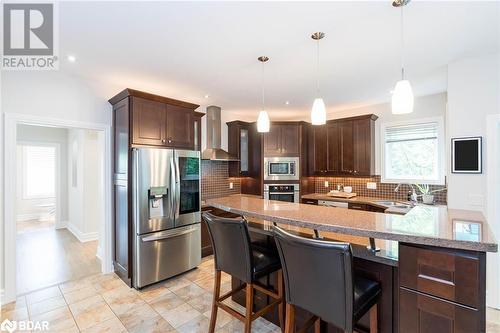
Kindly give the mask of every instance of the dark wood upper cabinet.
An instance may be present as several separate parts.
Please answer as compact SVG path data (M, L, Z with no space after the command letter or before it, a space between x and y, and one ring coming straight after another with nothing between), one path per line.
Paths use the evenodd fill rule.
M320 175L326 173L327 167L328 152L327 151L327 130L326 126L315 126L311 125L309 131L308 139L310 144L308 149L309 159L309 173L312 175Z
M309 175L372 176L375 172L375 121L378 117L374 115L361 116L327 121L327 124L319 126L310 125L308 139L309 141L308 146L309 152L308 165Z
M326 141L327 146L325 150L327 154L327 159L326 172L331 173L339 173L341 168L340 149L340 143L338 139L340 135L340 128L339 123L333 122L326 125L327 136Z
M194 119L192 110L186 108L173 105L167 105L166 128L165 139L168 146L172 146L177 148L194 149Z
M200 142L195 142L195 134L199 140L200 127L201 123L199 122L200 114L194 111L198 105L172 99L131 89L126 89L108 101L114 105L124 100L128 100L130 104L130 111L132 115L131 124L131 132L132 144L137 145L143 145L158 146L193 150ZM194 133L196 129L199 133Z
M132 97L132 125L133 142L137 144L152 145L162 145L165 135L165 130L164 126L166 119L166 104L137 97Z
M296 157L300 155L300 123L272 123L269 132L264 134L264 156L269 157L279 156L292 157Z
M348 120L346 121L339 121L339 135L340 159L340 172L346 174L352 174L354 171L354 148L353 125L353 120Z
M227 122L228 130L228 152L233 155L238 157L239 161L230 161L228 165L229 177L244 177L240 179L241 185L241 193L245 194L262 195L262 134L257 132L257 128L255 123L251 123L240 121Z

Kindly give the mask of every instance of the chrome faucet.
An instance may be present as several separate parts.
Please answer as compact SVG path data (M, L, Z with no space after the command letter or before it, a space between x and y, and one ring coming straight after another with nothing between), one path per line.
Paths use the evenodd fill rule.
M418 196L416 192L415 187L410 183L399 183L394 190L394 192L398 192L401 185L406 184L410 186L412 192L410 198L410 202L412 206L415 206L418 201Z

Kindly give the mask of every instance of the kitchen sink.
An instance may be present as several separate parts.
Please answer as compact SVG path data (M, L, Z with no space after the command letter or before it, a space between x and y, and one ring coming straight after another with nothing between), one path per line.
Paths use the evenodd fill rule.
M384 201L377 201L376 203L392 208L407 209L412 208L411 205L405 204L399 203L401 202L392 201L388 201L382 200Z

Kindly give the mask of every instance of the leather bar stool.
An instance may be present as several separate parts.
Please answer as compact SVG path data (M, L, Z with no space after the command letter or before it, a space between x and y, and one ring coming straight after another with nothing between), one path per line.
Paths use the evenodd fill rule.
M295 307L297 306L312 313L313 317L308 320L300 332L305 331L314 324L316 333L320 332L320 320L327 322L347 332L353 332L354 324L369 311L370 315L370 333L377 333L377 305L381 291L379 283L353 274L351 245L347 243L343 243L304 238L288 233L278 227L274 227L275 238L282 265L285 283L286 313L286 324L285 333L295 333Z
M214 253L215 273L214 289L209 332L214 333L218 308L222 309L245 323L245 333L250 333L252 321L278 306L279 312L280 325L283 331L284 326L283 281L280 261L278 255L266 251L259 247L252 247L246 222L243 218L221 218L206 212L202 215L207 224L212 243ZM222 302L242 289L246 291L246 311L245 316ZM244 282L241 286L221 296L220 294L221 272L224 272ZM254 290L257 290L273 298L272 302L257 312L253 312L253 306ZM257 283L257 279L277 271L278 277L278 291L269 290Z

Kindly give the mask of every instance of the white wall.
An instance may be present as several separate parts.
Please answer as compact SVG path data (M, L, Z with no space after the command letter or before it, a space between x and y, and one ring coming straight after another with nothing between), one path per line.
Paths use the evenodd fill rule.
M100 227L104 224L102 180L103 180L103 160L102 156L103 148L103 137L96 131L77 129L70 129L68 132L68 149L69 153L68 168L69 219L68 228L80 241L84 241L97 240L100 231Z
M17 140L18 144L28 143L45 144L59 144L59 175L60 211L60 221L64 222L68 220L68 200L67 171L67 130L63 128L47 127L28 125L18 125L17 130ZM55 203L55 198L45 199L22 199L22 172L17 172L17 199L16 212L18 216L18 220L46 213L47 209L37 207L38 204L47 203ZM22 156L18 156L18 161L22 163ZM21 164L18 162L18 170L21 170ZM19 148L19 154L21 149Z
M448 150L451 138L471 136L482 136L484 145L488 144L485 139L487 115L499 113L498 96L500 92L498 74L499 54L463 60L448 65L448 99L447 126ZM486 163L487 156L483 156L483 174L456 174L448 173L448 205L453 208L476 210L486 213L486 201L487 173L496 171L486 169ZM483 146L483 153L486 151ZM448 172L450 169L448 163Z

